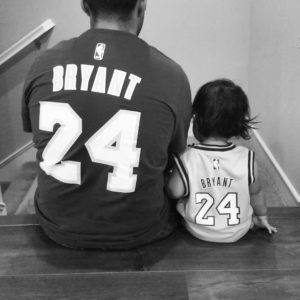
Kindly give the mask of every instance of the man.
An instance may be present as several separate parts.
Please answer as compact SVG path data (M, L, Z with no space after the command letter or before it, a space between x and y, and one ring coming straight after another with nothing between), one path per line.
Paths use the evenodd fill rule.
M36 60L28 76L25 86L23 104L24 130L33 132L40 170L35 200L36 214L43 229L48 236L59 244L74 248L127 249L139 246L164 237L172 232L173 226L168 201L164 193L164 175L170 155L184 151L191 112L191 97L188 81L182 69L175 63L142 40L138 38L143 22L146 6L146 0L83 0L83 7L91 21L91 29L76 38L62 42L52 49L47 51Z

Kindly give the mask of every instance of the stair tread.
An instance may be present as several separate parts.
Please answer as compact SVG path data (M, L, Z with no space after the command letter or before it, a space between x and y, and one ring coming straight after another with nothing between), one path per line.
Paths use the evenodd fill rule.
M23 164L23 165L16 179L12 181L3 195L3 200L6 205L8 214L14 214L21 203L28 190L32 184L33 181L37 174L37 166L36 162L27 162Z
M0 249L0 275L45 274L80 274L138 271L146 271L157 272L170 271L174 272L188 270L193 271L218 270L222 271L235 270L239 271L252 270L300 270L300 208L296 208L292 211L288 208L271 208L269 214L273 217L272 222L278 229L278 233L270 235L264 230L249 231L242 239L235 243L223 244L210 243L198 240L188 233L184 228L180 227L168 238L139 248L128 251L81 251L69 249L59 246L46 237L39 226L32 226L38 224L35 215L8 216L0 218L1 222L0 229L1 240Z

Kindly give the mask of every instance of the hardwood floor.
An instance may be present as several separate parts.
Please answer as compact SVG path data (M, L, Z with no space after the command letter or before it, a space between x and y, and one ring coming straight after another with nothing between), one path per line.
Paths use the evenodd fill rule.
M1 298L6 299L247 299L300 299L300 208L270 208L270 219L279 229L277 234L270 236L266 231L260 230L249 232L243 239L233 244L218 244L203 242L194 238L181 227L167 239L131 251L109 252L93 250L74 250L63 248L47 238L37 224L34 215L9 216L0 218L0 282Z
M109 300L114 299L142 300L151 299L170 299L174 300L189 299L185 273L175 272L177 273L163 273L132 273L92 274L94 275L78 274L70 275L66 276L48 275L37 276L33 275L25 277L23 276L12 276L1 278L0 288L3 299L24 299L25 294L27 299L76 299L80 300L85 299L105 299ZM18 287L12 296L11 286Z

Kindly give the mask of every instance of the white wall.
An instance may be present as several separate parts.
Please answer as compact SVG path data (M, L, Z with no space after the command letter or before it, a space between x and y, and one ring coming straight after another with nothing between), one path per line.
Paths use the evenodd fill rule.
M48 47L51 47L62 39L66 39L78 35L88 27L89 22L82 10L80 6L80 0L0 0L0 53L42 22L49 18L53 19L57 25L49 41L50 41Z
M210 80L221 77L228 77L240 83L247 91L248 81L249 48L250 1L246 0L159 0L148 0L148 8L145 25L142 36L153 45L160 49L169 56L181 64L189 76L192 88L194 94L202 84Z
M251 10L251 41L249 77L249 90L254 113L259 114L259 118L262 122L259 126L259 131L281 166L299 192L300 190L300 150L299 152L300 140L299 136L300 128L300 106L299 102L300 88L300 0L253 0Z

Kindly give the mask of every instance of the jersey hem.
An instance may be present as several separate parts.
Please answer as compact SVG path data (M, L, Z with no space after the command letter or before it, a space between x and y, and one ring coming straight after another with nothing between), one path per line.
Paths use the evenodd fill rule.
M129 241L125 241L125 240L117 242L105 241L105 237L101 238L96 234L82 234L72 233L58 229L56 224L53 223L45 217L41 213L35 201L35 206L36 214L38 221L44 232L50 239L59 244L65 247L76 249L91 249L114 250L127 250L139 247L144 245L166 237L172 233L175 226L169 220L162 221L155 226L151 226L149 231L133 240Z
M206 237L196 232L192 227L193 226L198 226L195 224L190 222L185 219L184 220L184 224L187 231L195 237L201 240L209 242L218 243L232 243L236 242L242 238L251 228L252 222L252 217L250 221L249 219L249 224L242 230L244 231L239 232L232 236L227 238L221 239L215 238L217 239Z

